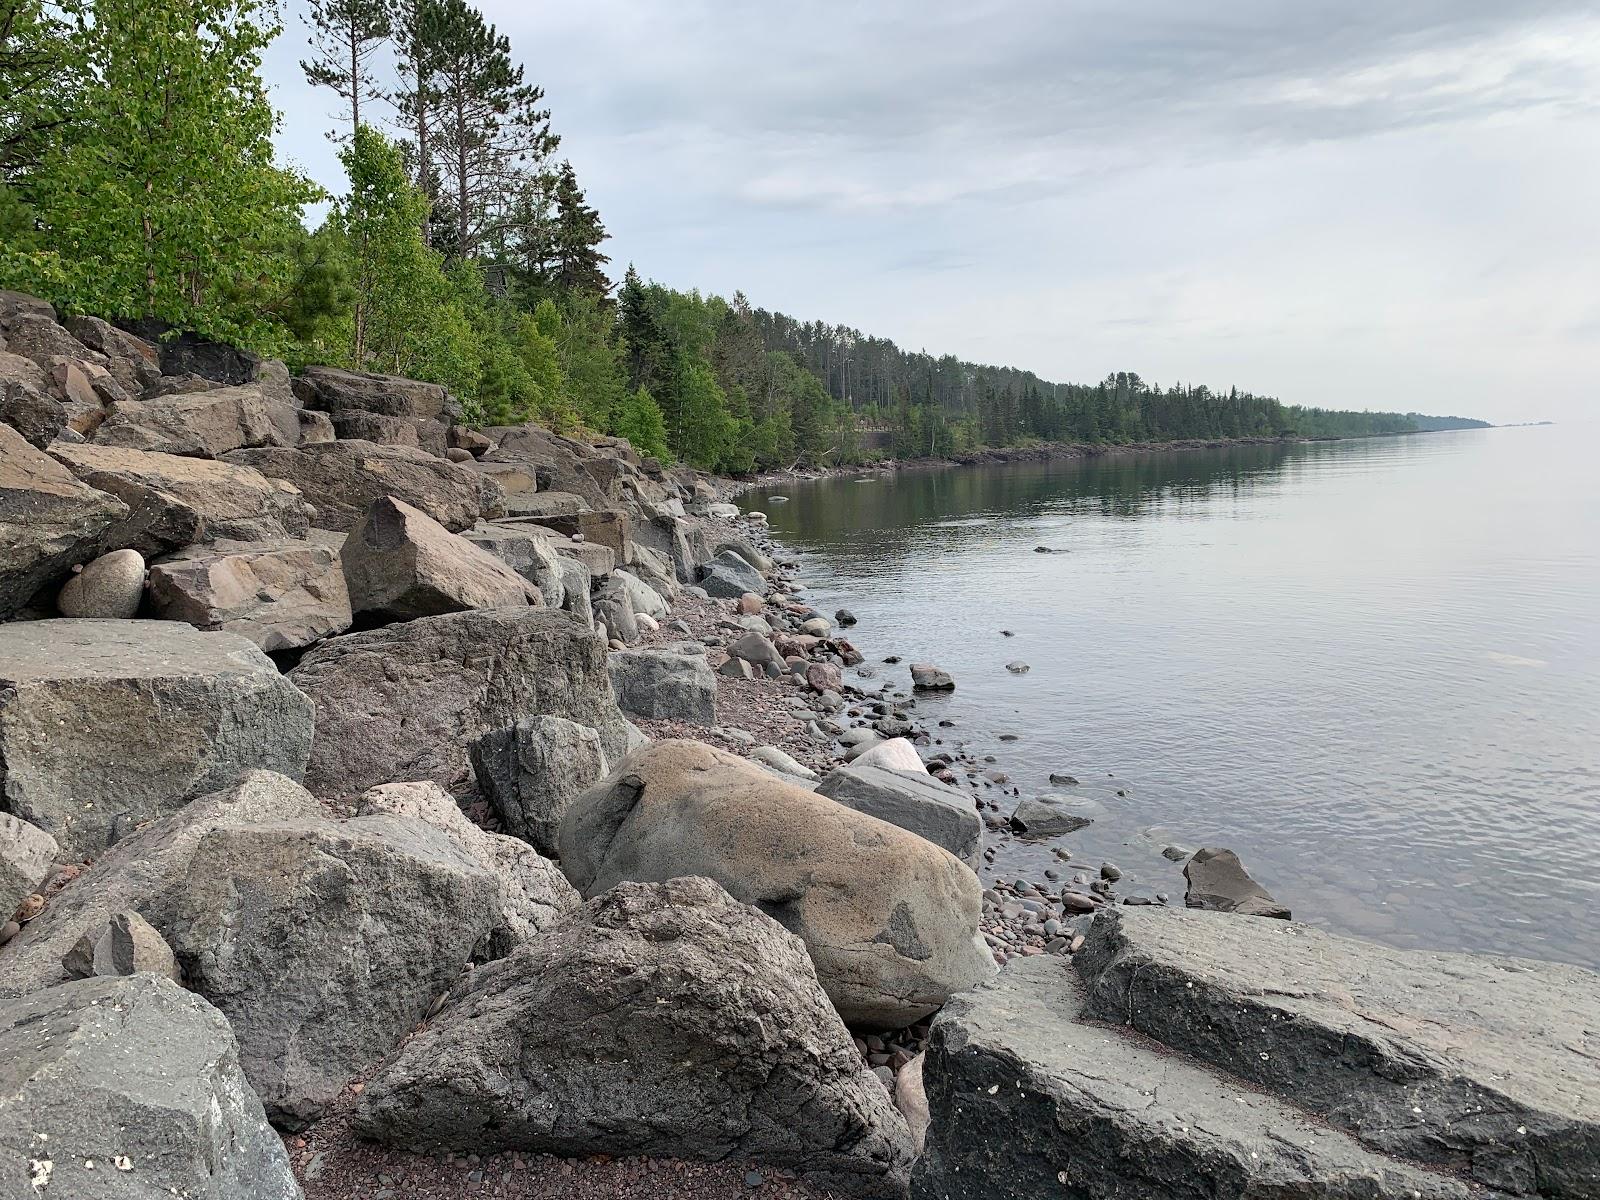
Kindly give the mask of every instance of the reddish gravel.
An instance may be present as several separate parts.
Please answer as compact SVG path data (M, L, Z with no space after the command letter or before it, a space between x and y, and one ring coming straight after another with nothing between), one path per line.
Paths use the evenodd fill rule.
M333 1111L305 1133L284 1137L294 1170L308 1200L455 1200L459 1197L492 1197L513 1200L834 1200L833 1194L808 1186L790 1173L743 1163L710 1164L651 1158L611 1159L600 1157L569 1159L522 1153L442 1156L417 1155L357 1140L348 1126L354 1095L348 1091Z
M829 745L815 741L805 732L805 717L790 707L789 700L802 694L800 688L785 681L739 679L718 675L717 711L720 730L735 729L750 733L756 740L748 744L701 726L670 720L635 720L635 724L651 739L692 738L739 755L758 745L775 745L811 769L825 774L836 762ZM673 611L659 630L642 636L639 646L660 646L680 641L714 639L706 645L708 662L714 671L726 659L725 646L746 632L734 624L734 602L683 594L673 601ZM674 620L682 620L692 631L687 635L673 627Z

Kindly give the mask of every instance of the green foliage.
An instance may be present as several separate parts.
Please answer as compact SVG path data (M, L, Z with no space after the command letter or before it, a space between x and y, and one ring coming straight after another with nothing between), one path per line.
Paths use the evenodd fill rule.
M82 82L75 68L75 59L64 22L54 19L43 0L0 0L0 181L25 182L53 141L59 139L76 117Z
M653 456L664 461L671 461L666 439L666 423L660 407L647 390L641 387L626 395L618 406L610 429L613 434L627 439L639 454Z
M592 292L577 292L564 297L558 313L559 326L554 335L561 367L568 391L568 397L578 419L592 430L603 431L609 429L626 393L621 347L611 308Z
M82 82L73 121L56 130L25 178L41 253L54 253L61 270L55 287L39 277L7 278L6 283L36 287L63 307L121 317L152 317L258 349L276 348L282 340L282 328L252 309L229 303L251 281L283 281L290 265L276 250L297 222L302 205L319 195L310 183L274 164L270 137L277 121L259 77L259 53L277 32L259 0L173 0L158 5L135 0L63 0L63 54Z

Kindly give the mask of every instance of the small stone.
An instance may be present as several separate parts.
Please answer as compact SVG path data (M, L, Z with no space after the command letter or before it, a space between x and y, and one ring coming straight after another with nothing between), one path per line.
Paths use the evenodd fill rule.
M1017 660L1006 664L1006 669L1013 674L1025 674L1031 669L1028 663Z
M1122 879L1122 872L1114 863L1108 862L1104 862L1101 866L1100 871L1101 877L1105 880L1113 882Z

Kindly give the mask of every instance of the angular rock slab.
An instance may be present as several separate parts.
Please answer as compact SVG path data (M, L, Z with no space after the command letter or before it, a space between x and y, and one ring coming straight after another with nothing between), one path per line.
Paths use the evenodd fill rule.
M700 566L700 584L711 597L737 599L747 592L762 593L766 590L766 582L760 572L740 555L732 550L724 550L709 561Z
M710 727L716 724L716 676L702 655L680 654L663 650L641 649L612 652L609 663L610 680L619 705L625 713L644 718L678 720Z
M846 1029L829 1005L799 940L707 879L681 878L659 884L623 884L590 902L564 923L512 956L477 970L436 1020L404 1046L369 1083L361 1098L356 1127L365 1136L408 1148L481 1152L513 1149L569 1155L658 1155L715 1160L740 1159L811 1173L844 1196L903 1196L904 1174L913 1155L908 1131L878 1081L865 1070Z
M495 557L538 588L546 605L553 608L565 607L565 589L562 563L549 536L537 527L502 523L480 522L471 529L464 531L461 536Z
M344 440L302 446L296 449L269 447L233 451L226 461L255 469L266 476L293 484L317 510L318 526L347 533L356 527L374 501L389 495L410 504L455 533L471 527L481 518L500 515L504 495L494 483L461 466L410 447L380 445L364 441Z
M440 385L391 376L361 373L323 366L311 366L295 382L295 391L306 407L335 414L362 413L430 420L435 420L446 414L449 404L448 392Z
M183 621L202 629L215 629L242 636L268 652L298 649L346 631L352 623L351 604L337 548L319 541L282 540L251 542L221 540L208 546L192 547L154 563L149 569L148 598L153 615L165 620Z
M119 402L92 435L94 444L185 456L215 459L234 449L271 444L278 439L261 386L254 383L139 401Z
M306 774L307 786L320 795L353 797L380 783L432 780L459 797L473 793L475 786L468 750L473 742L530 714L556 715L596 729L609 759L621 757L626 738L622 716L611 693L604 648L598 637L565 612L540 608L469 611L422 619L328 640L312 650L288 676L317 706L317 732Z
M59 851L58 843L45 831L9 813L0 812L0 925L10 919L24 900L38 891L48 878Z
M982 824L971 797L932 778L924 771L916 774L856 763L835 769L818 785L817 792L857 811L901 827L936 844L975 868L982 858Z
M1142 1033L1282 1096L1376 1149L1445 1167L1503 1192L1592 1198L1600 1188L1600 976L1576 967L1510 958L1397 950L1291 923L1184 910L1122 908L1099 915L1076 962L1088 981L1090 1013L1129 1024Z
M1235 1200L1299 1197L1333 1200L1464 1200L1488 1194L1462 1181L1382 1156L1288 1105L1110 1028L1085 1021L1083 988L1070 965L1054 955L1012 959L993 982L955 998L934 1022L922 1074L931 1116L924 1151L913 1172L912 1200L1147 1200L1152 1197L1187 1196Z
M270 772L249 772L234 788L198 799L191 806L120 841L30 924L0 956L0 989L32 988L61 978L67 952L86 934L95 935L119 910L137 910L171 945L188 985L225 1013L238 1039L243 1067L274 1123L293 1129L318 1115L352 1077L389 1052L451 985L497 921L502 893L495 875L448 834L413 816L379 815L334 821L304 789Z
M128 507L121 500L83 484L51 457L33 447L10 425L0 425L0 547L0 620L10 616L26 605L38 589L64 576L74 565L95 557L109 530L129 515Z
M525 607L540 594L521 575L472 542L453 533L421 511L392 496L376 499L341 547L341 563L354 614L359 617L401 621L470 609Z
M304 536L309 528L309 508L298 489L248 468L222 462L114 447L56 444L51 453L81 481L121 499L132 511L108 530L104 539L107 549L131 547L148 556L222 538L253 540Z
M8 1197L71 1197L75 1200L115 1200L172 1195L204 1200L299 1200L301 1195L283 1146L241 1070L237 1046L226 1019L206 1001L153 974L100 978L64 984L0 1008L0 1192Z
M471 758L479 787L501 818L505 831L534 845L542 854L557 854L560 822L576 797L608 774L607 759L597 730L559 717L539 716L521 720L508 729L491 731L472 745Z
M228 784L246 769L261 768L300 778L312 746L313 706L253 644L232 634L200 631L171 622L64 619L0 626L0 793L9 810L48 831L71 855L93 857L108 845L114 825L132 826L171 813L193 797Z
M453 797L436 784L425 782L380 785L361 796L359 811L363 816L386 814L418 820L446 834L466 853L494 875L500 891L499 913L491 930L490 955L499 958L531 940L581 904L581 898L556 865L517 837L487 832L468 819Z
M559 837L562 867L584 895L593 896L623 881L658 881L691 874L714 879L738 899L762 909L804 940L823 986L847 1023L887 1027L906 1026L938 1008L949 996L993 975L993 959L977 937L981 887L969 867L925 839L778 779L753 763L697 742L673 740L653 743L628 755L605 781L580 796L563 819Z

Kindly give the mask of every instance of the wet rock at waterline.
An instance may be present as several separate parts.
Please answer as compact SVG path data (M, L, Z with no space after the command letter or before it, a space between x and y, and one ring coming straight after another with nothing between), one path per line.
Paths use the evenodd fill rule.
M931 664L923 663L915 663L910 666L914 690L953 690L955 686L953 678L944 670Z
M1600 1057L1592 1052L1593 1031L1600 1029L1600 976L1580 968L1521 959L1394 949L1289 922L1179 909L1140 908L1111 910L1097 919L1075 963L1088 983L1087 1016L1131 1028L1195 1062L1280 1097L1319 1124L1321 1145L1331 1125L1372 1149L1436 1167L1500 1192L1565 1197L1593 1196L1600 1176Z
M1030 837L1048 837L1072 833L1093 823L1094 814L1085 810L1084 804L1051 796L1028 797L1019 802L1008 819L1010 826L1018 832Z
M249 641L228 633L199 631L175 622L63 619L0 625L0 791L10 811L44 829L73 856L94 856L108 844L115 822L137 824L177 810L192 797L231 782L241 771L263 767L298 779L306 769L313 733L313 704Z
M1466 1200L1484 1194L1458 1179L1382 1155L1284 1100L1242 1086L1230 1077L1119 1031L1120 1014L1096 1022L1073 964L1051 954L1011 959L995 981L953 999L934 1023L923 1071L931 1119L923 1154L913 1171L912 1200L1033 1200L1060 1195L1095 1200L1136 1200L1156 1196L1300 1196L1339 1200Z
M747 761L696 742L666 740L631 753L603 783L582 795L569 810L560 830L561 865L588 897L626 880L662 880L690 873L715 879L738 899L762 909L805 940L822 983L846 1022L887 1027L907 1025L937 1008L949 995L993 974L992 958L976 937L981 904L977 877L958 859L923 838L781 781Z
M0 1193L8 1197L70 1197L74 1200L115 1200L172 1195L201 1200L300 1200L283 1142L266 1122L262 1105L242 1074L235 1036L223 1015L201 998L154 974L138 974L125 978L95 978L64 984L0 1008L0 1167Z
M1187 882L1185 901L1187 907L1246 915L1290 919L1290 909L1279 903L1247 873L1234 851L1220 848L1202 848L1185 864L1184 875Z
M706 879L676 878L667 883L620 883L511 956L476 971L432 1024L406 1044L373 1078L361 1098L356 1125L363 1135L410 1149L479 1152L513 1149L569 1155L659 1155L716 1160L735 1158L809 1172L845 1196L901 1196L912 1152L910 1134L879 1083L867 1072L820 986L800 940Z

